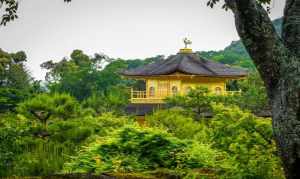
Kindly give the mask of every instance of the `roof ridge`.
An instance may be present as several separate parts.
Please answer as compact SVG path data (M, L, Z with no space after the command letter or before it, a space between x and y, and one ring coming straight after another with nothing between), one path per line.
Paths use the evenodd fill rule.
M205 69L214 74L217 75L217 73L205 65L204 65L202 61L206 59L204 59L200 58L202 57L196 56L200 59L198 60L194 60L196 59L189 57L191 56L188 56L189 58L199 64Z

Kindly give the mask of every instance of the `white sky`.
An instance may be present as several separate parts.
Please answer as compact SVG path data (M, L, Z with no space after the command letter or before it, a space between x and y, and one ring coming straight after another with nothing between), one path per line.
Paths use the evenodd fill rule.
M9 52L24 50L28 57L27 65L36 79L44 79L45 71L41 70L39 65L43 62L49 60L53 60L57 61L70 54L73 49L81 49L86 53L91 55L97 52L101 52L111 57L130 58L143 58L161 54L168 55L177 53L178 49L183 47L182 39L187 36L193 41L192 48L195 50L218 50L222 49L231 43L231 41L239 39L235 29L233 16L231 12L223 10L220 8L209 9L206 5L207 0L74 0L69 4L63 3L63 0L20 0L19 19L9 24L5 27L0 27L0 48ZM270 15L272 19L282 16L285 0L275 0Z

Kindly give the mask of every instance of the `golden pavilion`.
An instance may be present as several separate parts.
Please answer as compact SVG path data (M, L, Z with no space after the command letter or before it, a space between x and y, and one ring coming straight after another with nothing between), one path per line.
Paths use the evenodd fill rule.
M187 47L192 42L184 38L185 48L181 49L176 55L170 55L167 59L158 61L135 69L122 71L122 75L128 78L139 80L143 80L145 83L145 90L142 91L131 89L131 103L147 106L147 104L163 104L166 97L177 95L184 95L197 86L204 86L208 88L210 92L219 95L227 95L242 92L240 91L226 91L226 85L229 80L236 80L244 78L247 74L247 71L239 68L234 68L224 64L205 59L192 51L192 49Z

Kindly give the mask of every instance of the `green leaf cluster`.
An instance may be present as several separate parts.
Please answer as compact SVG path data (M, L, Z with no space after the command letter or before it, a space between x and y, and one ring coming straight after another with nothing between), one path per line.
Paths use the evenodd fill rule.
M197 122L187 115L183 108L174 108L156 112L152 115L146 117L146 122L150 127L154 127L166 131L179 138L184 139L188 139L196 141L201 144L211 145L213 149L225 154L229 162L226 163L226 172L220 174L220 176L232 178L283 178L283 173L277 151L272 132L271 120L267 119L259 118L248 112L242 111L238 107L234 106L225 107L223 104L211 104L211 108L214 115L211 119L203 119Z
M52 94L48 94L44 93L45 94L40 94L35 97L28 100L20 104L17 109L18 113L28 118L33 119L40 121L43 125L45 128L47 125L49 120L59 119L64 120L74 117L77 115L79 106L78 102L72 97L70 95L64 94L60 94L56 93Z
M91 144L79 152L78 156L74 157L70 163L67 163L64 169L67 172L90 173L101 173L105 172L112 173L120 173L145 172L160 169L174 169L178 170L182 169L205 168L208 170L214 170L218 160L219 153L211 148L207 145L198 144L192 141L181 140L177 138L173 137L169 134L158 129L148 128L143 128L133 125L129 126L126 126L116 131L111 135L104 138L100 138L95 142Z
M27 58L25 52L21 51L14 53L8 53L0 49L0 112L10 111L14 110L18 103L21 102L28 97L31 96L32 86L32 79L29 72L26 67L25 64Z

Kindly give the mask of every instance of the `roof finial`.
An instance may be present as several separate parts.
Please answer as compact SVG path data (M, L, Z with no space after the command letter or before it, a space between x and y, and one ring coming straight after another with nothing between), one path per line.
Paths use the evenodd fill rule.
M185 44L185 48L188 48L188 45L191 45L192 43L191 39L190 41L186 36L183 40L184 44Z
M188 46L192 44L192 41L190 40L186 37L183 39L183 41L185 45L185 46L182 50L181 48L179 53L193 53L192 49L188 47Z

